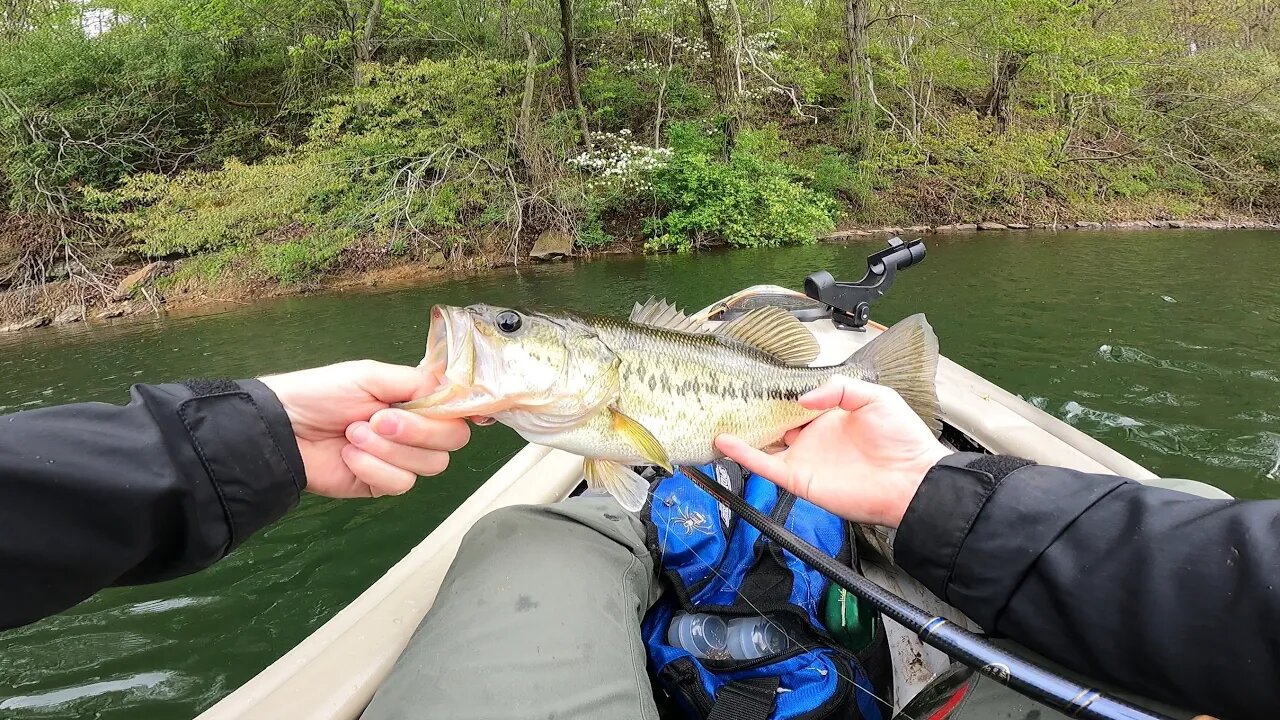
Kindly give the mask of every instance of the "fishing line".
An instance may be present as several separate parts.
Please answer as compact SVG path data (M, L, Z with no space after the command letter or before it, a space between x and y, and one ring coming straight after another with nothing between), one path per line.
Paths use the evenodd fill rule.
M693 547L686 542L685 547L728 588L732 589L737 596L761 618L806 655L818 659L817 652L821 646L808 646L788 633L785 628L769 617L738 589L733 587L733 583L719 571L717 566L703 558ZM846 681L856 688L866 693L892 711L893 703L875 692L874 688L863 686L854 678L841 673L838 664L833 662L832 667L837 677ZM672 536L672 526L680 523L679 518L669 518L666 526L668 538ZM918 720L904 713L900 712L892 716L896 719ZM652 501L660 501L651 489L647 492ZM664 553L667 547L662 547Z
M469 465L467 469L478 472L482 472L491 468L499 464L504 464L513 458L522 451L523 447L510 452L511 453L505 456L500 456L482 467L477 467Z
M941 617L931 615L822 553L695 467L681 466L681 471L712 496L785 550L888 617L914 632L924 642L1027 697L1063 712L1069 716L1097 720L1171 720L1168 716L1137 707L1092 688L1084 686L992 644L985 639Z

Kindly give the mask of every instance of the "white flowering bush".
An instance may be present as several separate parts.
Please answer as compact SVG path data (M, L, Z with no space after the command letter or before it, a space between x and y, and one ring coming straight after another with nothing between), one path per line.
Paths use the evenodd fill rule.
M652 174L668 165L672 152L669 148L657 148L641 144L634 140L629 129L624 129L614 133L598 133L593 135L593 148L568 160L568 164L591 176L588 185L592 190L634 192L652 192Z
M744 39L745 48L754 54L758 62L765 60L778 60L784 56L779 46L779 31L774 28L760 32L747 35Z
M642 58L625 63L621 68L625 72L643 75L656 75L664 70L664 66L659 63Z
M710 60L710 55L704 41L700 38L688 39L678 35L674 35L670 40L676 52L691 55L701 60Z

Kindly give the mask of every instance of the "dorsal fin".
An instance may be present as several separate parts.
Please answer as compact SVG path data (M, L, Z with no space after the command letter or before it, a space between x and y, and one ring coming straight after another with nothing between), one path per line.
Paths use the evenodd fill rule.
M716 328L715 334L752 346L788 365L801 366L808 365L818 357L820 350L819 342L800 320L785 310L775 307L760 307L740 316Z
M636 303L631 313L629 320L633 323L657 328L690 333L706 333L705 325L701 320L690 317L665 300L651 297L645 304Z

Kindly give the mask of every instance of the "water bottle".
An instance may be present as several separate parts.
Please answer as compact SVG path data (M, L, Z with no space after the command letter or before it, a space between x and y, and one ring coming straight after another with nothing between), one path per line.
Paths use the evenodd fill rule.
M750 660L787 651L792 644L790 639L777 624L764 617L745 617L731 619L727 625L727 646L730 657L740 660Z
M674 616L669 627L667 639L670 644L681 648L702 659L723 659L728 657L727 644L727 627L724 620L714 615L700 613L690 614L681 612Z

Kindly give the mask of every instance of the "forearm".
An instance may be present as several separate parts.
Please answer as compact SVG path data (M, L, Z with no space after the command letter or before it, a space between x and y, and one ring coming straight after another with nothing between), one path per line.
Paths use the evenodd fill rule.
M296 504L306 479L287 416L272 392L258 381L194 381L184 385L135 386L128 406L93 403L49 408L0 417L0 574L0 628L18 626L67 608L106 586L160 581L194 572L215 562Z
M1074 669L1183 706L1228 717L1276 716L1280 711L1280 694L1272 682L1280 673L1280 637L1271 630L1280 624L1280 555L1280 503L1207 500L1110 476L984 459L975 467L955 467L980 457L955 454L929 472L904 516L895 544L895 555L904 568L991 633L1005 635Z

